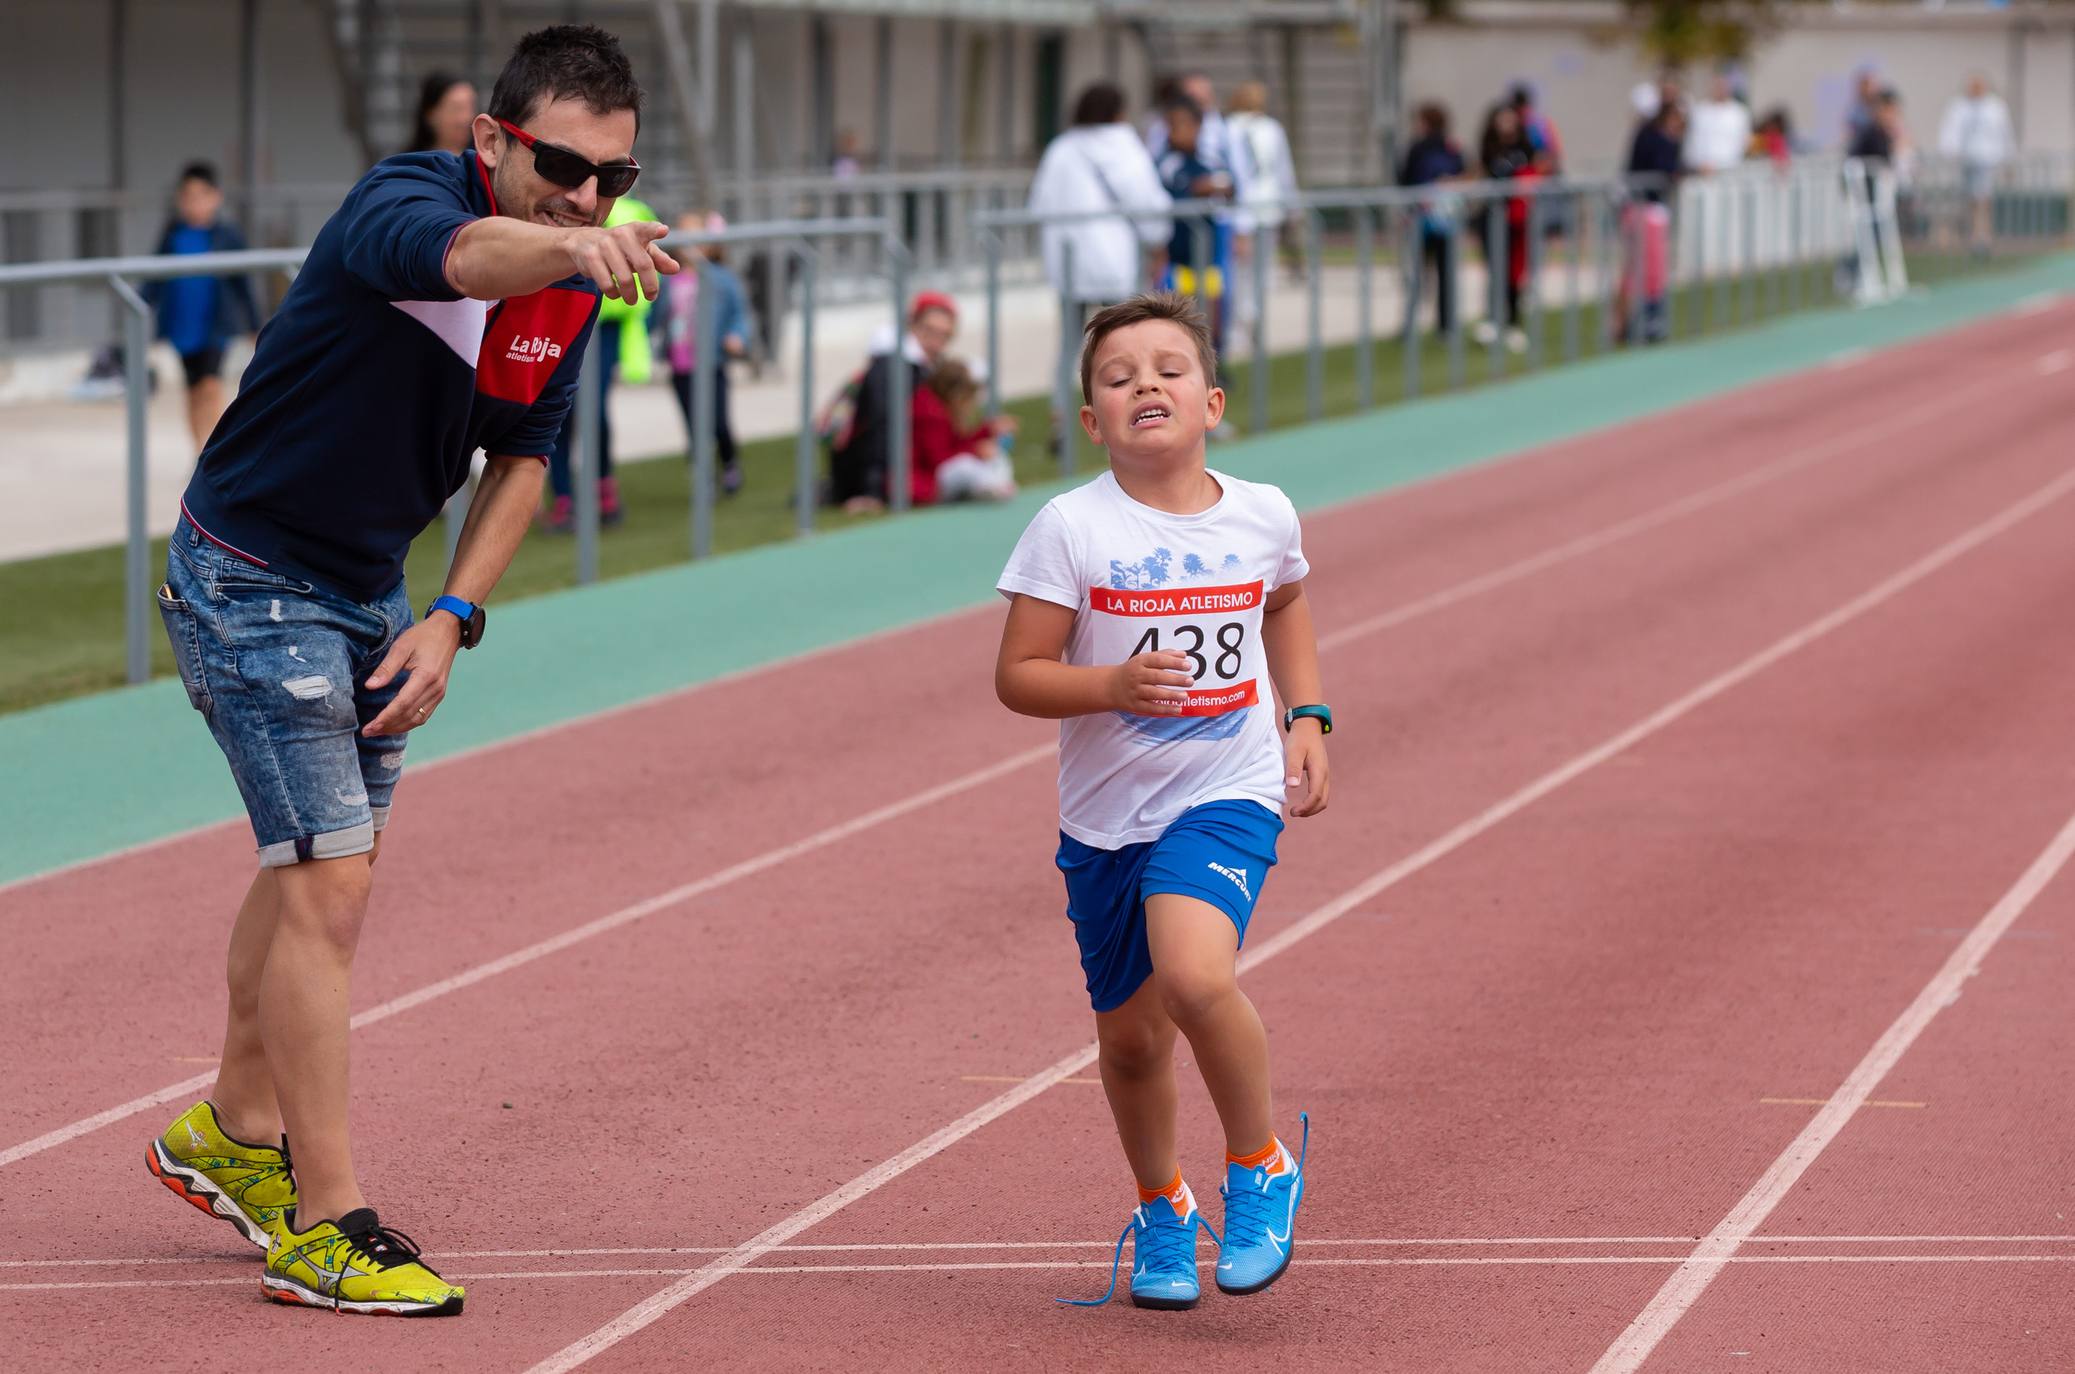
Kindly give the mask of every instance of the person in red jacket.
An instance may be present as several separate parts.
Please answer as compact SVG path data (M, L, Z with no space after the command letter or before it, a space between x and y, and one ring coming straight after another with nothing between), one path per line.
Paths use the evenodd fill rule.
M981 385L968 366L945 357L926 375L914 392L911 416L911 498L917 506L967 499L1006 500L1017 493L1009 451L1015 429L1014 418L1001 415L989 420L981 416Z

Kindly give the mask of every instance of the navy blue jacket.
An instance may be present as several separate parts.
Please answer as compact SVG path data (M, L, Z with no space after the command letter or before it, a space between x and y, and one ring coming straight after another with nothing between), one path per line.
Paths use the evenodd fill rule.
M205 448L182 503L189 519L215 543L250 561L369 603L398 583L409 546L466 480L472 455L545 456L568 411L600 299L594 286L578 275L524 297L490 303L459 297L444 277L447 252L462 226L497 211L488 177L471 152L402 154L378 164L350 193L320 233L278 312L261 332L240 389Z

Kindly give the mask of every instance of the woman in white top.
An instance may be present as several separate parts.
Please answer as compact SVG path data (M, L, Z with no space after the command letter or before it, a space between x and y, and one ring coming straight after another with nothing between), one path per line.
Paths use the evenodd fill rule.
M1082 306L1114 303L1134 296L1145 287L1145 248L1164 243L1171 229L1163 212L1171 203L1145 146L1124 119L1125 97L1117 85L1101 81L1084 90L1074 108L1072 125L1048 145L1034 178L1027 207L1035 214L1075 215L1112 211L1153 210L1153 217L1116 215L1045 226L1042 231L1043 258L1048 279L1061 296Z
M1240 213L1234 216L1235 259L1240 269L1232 297L1239 320L1250 323L1257 317L1259 304L1251 285L1253 277L1245 270L1254 251L1274 255L1280 226L1291 216L1298 191L1293 157L1285 128L1267 112L1268 92L1264 83L1248 80L1235 90L1227 116L1228 143L1235 165L1235 184L1239 189Z
M1940 153L1960 164L1966 197L1971 208L1970 250L1985 254L1992 238L1992 196L1997 170L2014 153L2014 133L2008 107L1980 73L1970 76L1964 95L1949 104L1940 128Z

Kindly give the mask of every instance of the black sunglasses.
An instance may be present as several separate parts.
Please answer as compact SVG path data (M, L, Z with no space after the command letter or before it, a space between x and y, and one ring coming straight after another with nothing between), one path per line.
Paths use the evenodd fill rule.
M594 176L597 180L599 196L616 199L631 190L642 168L632 159L600 166L589 161L571 150L543 141L500 117L497 122L507 132L532 151L536 170L547 181L567 189L577 189Z

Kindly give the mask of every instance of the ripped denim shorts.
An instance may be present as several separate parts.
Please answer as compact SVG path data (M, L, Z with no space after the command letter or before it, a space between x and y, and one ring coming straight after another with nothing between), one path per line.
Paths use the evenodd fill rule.
M375 692L364 685L397 636L413 622L403 583L373 603L359 604L319 586L269 570L217 547L185 518L174 531L158 604L189 701L204 716L234 775L253 826L262 868L368 852L388 820L405 748L405 736L364 737L358 732L395 697L407 674Z

